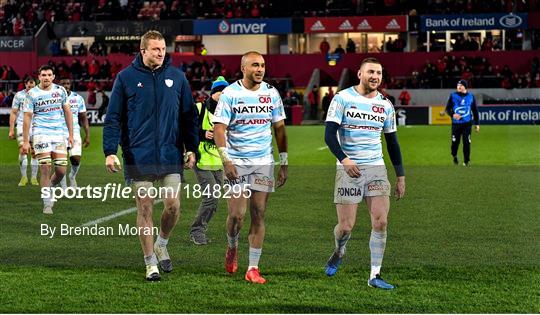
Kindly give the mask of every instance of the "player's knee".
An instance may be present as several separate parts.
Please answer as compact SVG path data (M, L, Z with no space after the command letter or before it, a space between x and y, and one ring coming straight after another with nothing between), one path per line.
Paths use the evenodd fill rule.
M53 160L53 164L58 167L66 167L68 163L66 157L61 157L57 158L54 158Z
M38 164L41 165L46 166L50 166L52 164L52 160L50 156L45 156L47 157L42 157L38 158Z
M258 208L254 208L256 209L252 209L251 214L251 221L257 223L255 224L259 224L259 222L264 222L264 209Z
M353 226L351 225L344 225L346 226L342 226L341 231L342 231L342 235L348 235L352 233Z
M79 165L80 163L80 156L71 156L70 159L71 164L75 166Z
M352 222L340 222L339 224L339 228L342 232L342 234L350 234L352 231L354 227L354 223Z
M171 199L165 199L164 202L164 211L165 211L170 214L175 214L179 212L180 206L180 202L178 199L174 198L169 198Z
M239 213L230 213L229 216L230 220L232 221L233 225L238 225L243 223L243 215Z
M138 210L137 214L139 218L141 218L146 221L151 220L152 220L152 206L151 204L141 203L138 206Z
M386 218L377 218L373 223L373 228L378 231L381 231L386 230L387 225L388 223Z

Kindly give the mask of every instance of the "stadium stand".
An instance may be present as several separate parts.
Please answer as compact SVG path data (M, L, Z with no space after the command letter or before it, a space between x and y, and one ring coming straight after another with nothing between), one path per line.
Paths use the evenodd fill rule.
M49 1L27 1L4 0L0 2L0 35L33 35L43 22L114 20L154 20L208 18L244 18L277 17L336 16L402 14L413 16L417 14L455 14L497 12L522 12L540 10L540 1L453 1L447 0L415 1L405 0L401 1L391 0L384 1L364 0L332 0L328 1L316 0L284 1L278 5L268 0L256 0L252 1L242 0L207 0L141 1L121 0L77 1L71 0Z

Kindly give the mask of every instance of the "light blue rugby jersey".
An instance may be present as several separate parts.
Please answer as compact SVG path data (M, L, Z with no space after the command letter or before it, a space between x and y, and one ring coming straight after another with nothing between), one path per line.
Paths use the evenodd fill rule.
M72 115L73 123L73 134L75 135L80 133L80 128L78 114L81 113L86 112L86 108L85 103L83 97L75 92L71 91L70 95L67 98L68 103L69 103ZM66 123L65 125L64 131L67 136L68 134L68 129Z
M39 88L39 85L31 89L28 93L23 109L24 112L33 112L33 117L32 130L34 136L38 135L55 136L64 135L64 129L66 124L63 110L63 106L67 101L67 95L66 91L63 87L53 83L50 90L46 91Z
M353 86L336 94L332 100L328 112L326 122L334 122L340 125L338 132L338 137L343 151L349 158L359 165L384 165L381 140L381 132L388 133L397 131L394 108L391 103L378 92L374 98L367 98L359 94Z
M272 155L272 139L271 124L286 119L282 101L278 91L274 87L263 81L258 90L254 91L248 90L242 84L240 79L224 89L220 97L213 119L213 123L222 123L228 126L227 131L227 143L228 153L231 158L260 158Z
M23 119L24 115L23 108L24 103L27 97L27 93L25 89L16 93L13 99L12 106L13 109L18 109L19 111L16 120L16 126L22 130L23 124Z

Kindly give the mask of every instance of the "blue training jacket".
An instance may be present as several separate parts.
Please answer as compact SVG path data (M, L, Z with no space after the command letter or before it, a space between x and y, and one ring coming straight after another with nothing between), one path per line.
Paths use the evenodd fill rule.
M452 92L449 97L447 102L446 111L451 118L453 124L459 124L470 123L472 120L476 126L479 124L479 117L475 99L474 95L470 93L466 93ZM454 113L460 114L461 118L457 120L452 117Z
M170 56L166 54L163 66L153 71L143 65L142 57L139 53L131 64L119 73L114 83L104 124L103 137L103 149L105 156L117 153L118 143L122 147L126 180L149 176L162 176L173 173L180 173L182 169L184 148L188 151L197 152L199 143L198 128L198 120L189 84L183 72L172 66Z

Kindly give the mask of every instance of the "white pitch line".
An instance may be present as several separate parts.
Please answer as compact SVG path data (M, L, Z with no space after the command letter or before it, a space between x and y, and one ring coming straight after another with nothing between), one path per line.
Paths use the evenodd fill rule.
M324 147L319 147L317 150L321 151L326 149L329 147L325 146L322 146Z
M81 225L82 226L91 226L99 224L104 222L109 221L118 217L133 213L137 211L137 207L134 207L116 212L110 215L87 222ZM154 205L163 201L161 200L155 200Z

